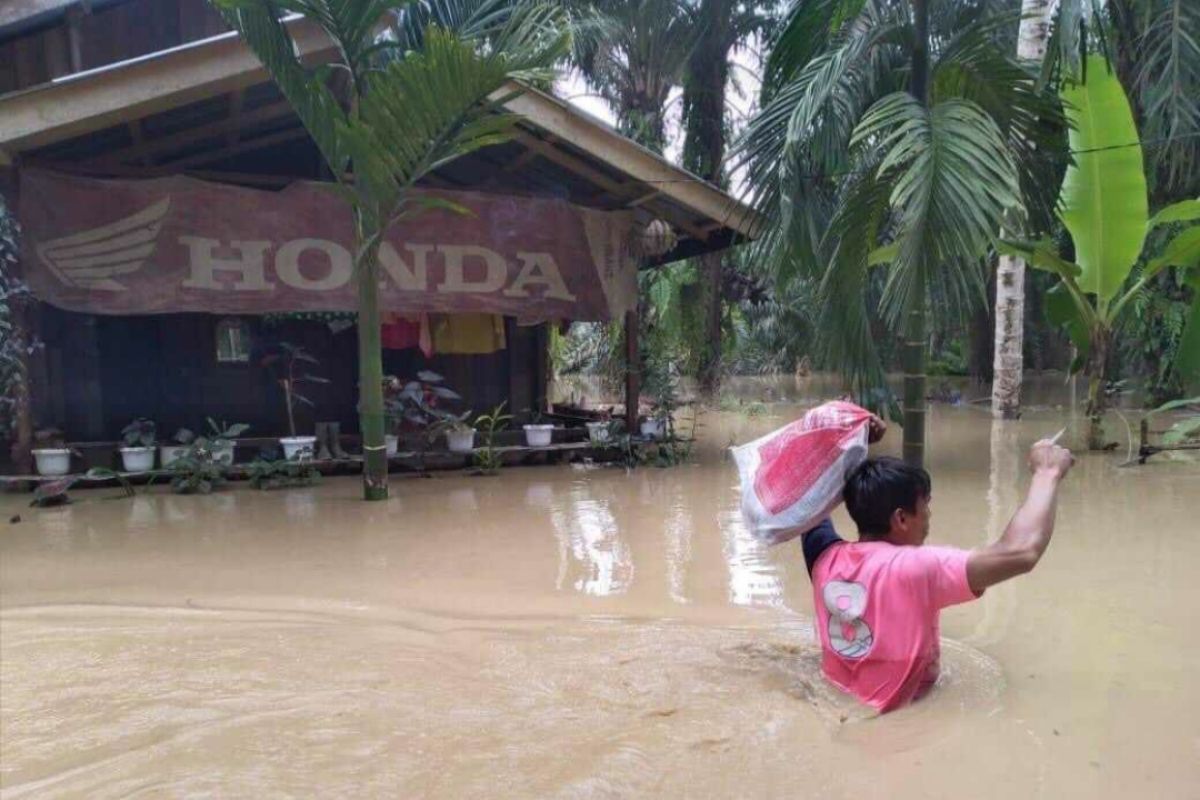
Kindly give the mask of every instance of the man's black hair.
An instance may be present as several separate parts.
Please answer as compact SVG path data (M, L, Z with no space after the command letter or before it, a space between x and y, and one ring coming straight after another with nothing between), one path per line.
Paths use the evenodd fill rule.
M883 457L867 460L848 475L844 490L844 498L848 512L857 525L861 537L880 539L889 533L891 516L897 508L915 513L919 499L931 497L931 479L924 469L909 465L897 458Z

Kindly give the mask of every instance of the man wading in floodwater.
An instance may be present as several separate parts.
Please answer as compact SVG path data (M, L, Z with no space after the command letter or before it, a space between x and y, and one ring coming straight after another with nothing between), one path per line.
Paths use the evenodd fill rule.
M930 523L931 481L928 473L894 458L868 459L847 475L843 495L849 513L860 531L857 543L841 540L828 518L803 536L803 554L813 583L824 674L834 685L883 713L920 698L937 680L939 668L939 615L942 608L978 598L987 587L1031 571L1047 548L1053 532L1059 483L1075 462L1070 452L1049 439L1033 444L1028 459L1033 478L1027 496L998 541L974 550L925 545ZM871 418L869 439L876 442L886 430L881 420Z

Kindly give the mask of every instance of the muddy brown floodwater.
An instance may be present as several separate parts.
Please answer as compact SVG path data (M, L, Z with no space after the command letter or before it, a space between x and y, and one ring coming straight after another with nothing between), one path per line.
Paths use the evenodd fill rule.
M356 479L331 479L314 489L258 493L239 486L210 497L178 497L160 491L112 500L113 490L78 492L75 506L28 510L23 497L3 497L0 536L0 798L294 797L485 798L736 797L921 798L1200 797L1200 640L1192 626L1200 600L1200 464L1177 458L1119 470L1120 456L1084 456L1063 489L1056 539L1036 572L943 614L943 678L930 698L885 717L872 717L827 687L819 674L810 589L797 542L767 550L748 536L738 515L735 470L722 451L795 417L802 407L783 381L763 414L710 412L702 417L694 463L674 469L513 468L494 478L451 476L395 482L390 502L362 504ZM971 548L996 535L1022 496L1026 447L1069 421L1063 410L1030 411L1021 422L995 426L980 408L936 406L929 422L935 541Z

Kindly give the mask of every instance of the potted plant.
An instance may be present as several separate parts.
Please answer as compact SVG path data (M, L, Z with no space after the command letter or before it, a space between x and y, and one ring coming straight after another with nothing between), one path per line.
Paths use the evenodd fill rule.
M651 439L663 439L671 435L672 414L678 403L676 390L677 380L677 371L673 362L663 357L652 357L647 360L647 375L646 393L651 399L651 413L640 421L640 432L642 436Z
M303 364L318 364L317 359L300 347L287 342L280 342L277 350L266 355L261 362L265 368L275 367L278 372L276 380L283 392L287 415L289 435L279 440L287 460L307 460L312 458L316 442L316 436L298 436L296 432L294 406L297 401L313 407L313 402L297 391L297 386L306 383L329 383L326 378L300 371Z
M56 428L48 428L37 431L34 437L36 446L32 451L36 463L36 467L39 474L49 476L67 474L70 470L70 460L73 450L66 445L62 431Z
M155 458L156 434L156 424L151 420L144 418L137 418L122 429L122 445L119 449L124 471L129 472L144 472L153 469Z
M530 409L530 422L523 425L527 445L531 447L541 447L548 446L552 440L554 425L550 423L545 423L543 412L539 409Z
M425 450L450 426L464 422L470 412L457 415L442 408L442 402L461 400L461 395L443 384L443 377L431 371L423 370L418 372L416 378L402 384L398 379L391 377L385 379L385 391L389 397L384 409L392 425L392 436L398 438L401 432L406 430L418 432L418 461L423 471ZM470 452L473 446L467 446L466 452Z
M460 416L452 416L444 422L444 427L448 450L455 453L472 453L474 449L474 443L476 430L467 420L471 412L465 412Z
M173 444L164 444L160 446L160 463L163 468L170 468L174 462L185 455L196 438L194 432L186 428L179 428L172 437Z
M598 420L589 421L585 423L588 433L589 440L594 444L602 444L611 441L613 430L613 423L610 410L606 409L602 411Z
M249 430L249 425L242 423L227 424L224 420L219 422L208 416L207 421L209 432L207 438L214 461L227 466L233 464L235 455L236 441L237 437Z

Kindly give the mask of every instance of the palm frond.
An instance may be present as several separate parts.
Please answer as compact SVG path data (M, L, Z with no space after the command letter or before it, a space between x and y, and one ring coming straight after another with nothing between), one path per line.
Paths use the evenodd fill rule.
M1066 125L1060 98L1050 87L1039 82L1033 69L1022 65L995 44L996 27L1016 29L1016 15L1005 14L975 21L955 33L939 55L933 69L932 98L934 102L958 97L975 103L997 124L1017 165L1022 195L1028 212L1030 231L1041 233L1056 225L1055 210L1059 186L1067 164Z
M326 84L321 71L310 73L297 58L295 45L287 29L280 21L279 10L298 10L302 6L325 6L318 2L305 3L293 2L279 5L248 0L215 0L221 15L229 25L239 32L268 70L317 146L333 174L341 175L350 159L338 136L338 129L347 123L347 115L338 99Z
M999 230L1006 211L1021 208L1017 169L1000 129L981 107L967 100L951 99L927 109L908 93L896 93L879 100L864 116L853 137L853 145L882 151L878 173L894 181L890 203L898 217L897 250L882 301L885 317L894 325L904 311L924 302L928 281L936 277L944 281L965 300L984 298L980 272L973 268Z
M1197 184L1196 172L1200 170L1200 10L1195 3L1184 0L1166 0L1154 5L1157 12L1144 32L1137 48L1141 58L1136 77L1143 108L1143 139L1165 140L1150 151L1150 162L1164 179L1166 191L1186 190Z

